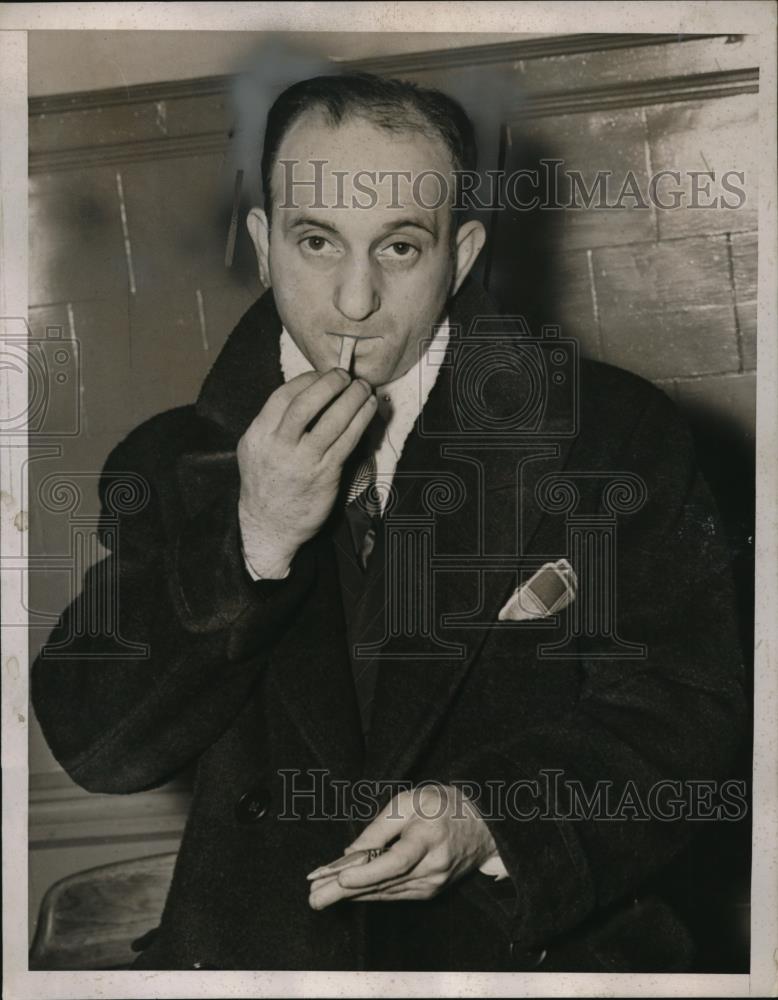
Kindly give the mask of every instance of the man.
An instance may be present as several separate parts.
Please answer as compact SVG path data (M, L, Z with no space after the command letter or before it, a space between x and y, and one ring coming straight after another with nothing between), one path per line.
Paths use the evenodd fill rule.
M118 577L121 637L148 647L148 656L104 656L94 569L33 670L35 711L56 756L73 779L92 791L127 793L162 783L190 762L198 762L194 798L161 926L136 964L138 968L675 971L690 963L688 936L672 911L645 886L688 842L683 782L724 779L738 742L743 712L728 570L709 496L695 469L689 435L667 398L637 377L592 363L565 369L560 344L530 342L518 319L505 323L468 276L485 241L483 225L460 212L461 177L474 168L472 129L461 108L441 94L361 75L308 80L284 92L269 113L262 164L265 206L247 219L266 293L237 325L194 405L160 415L131 433L106 463L102 500L123 473L147 482L149 502L123 514L110 568ZM604 787L618 791L605 815L594 798ZM357 866L329 868L344 853Z

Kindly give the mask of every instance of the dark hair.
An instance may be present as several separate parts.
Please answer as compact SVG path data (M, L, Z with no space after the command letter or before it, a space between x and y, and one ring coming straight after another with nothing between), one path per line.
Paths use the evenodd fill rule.
M283 138L292 125L303 113L313 110L321 110L333 126L352 116L363 117L376 126L392 131L414 130L441 138L449 152L455 171L475 171L477 162L477 149L472 122L460 104L440 91L424 88L402 80L382 78L371 74L360 73L349 75L319 76L296 83L283 91L270 108L267 119L261 164L261 175L265 210L270 218L272 207L271 176Z

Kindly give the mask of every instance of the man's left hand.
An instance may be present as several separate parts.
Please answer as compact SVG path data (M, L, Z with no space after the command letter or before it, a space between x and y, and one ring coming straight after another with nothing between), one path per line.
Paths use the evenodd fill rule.
M480 865L496 851L495 843L487 826L472 803L458 789L443 785L427 785L396 795L345 852L391 847L369 863L345 869L336 876L314 880L311 884L309 905L318 911L342 899L358 897L360 901L392 901L428 899L437 895L448 885Z

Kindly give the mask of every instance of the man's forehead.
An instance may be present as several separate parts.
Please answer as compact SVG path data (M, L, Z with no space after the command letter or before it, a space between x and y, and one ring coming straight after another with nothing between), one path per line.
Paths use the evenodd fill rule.
M276 157L272 180L274 206L285 210L358 206L361 210L382 209L428 215L448 205L453 197L452 158L442 138L411 128L387 129L360 117L350 117L337 124L330 123L322 112L308 112L294 123L284 137Z

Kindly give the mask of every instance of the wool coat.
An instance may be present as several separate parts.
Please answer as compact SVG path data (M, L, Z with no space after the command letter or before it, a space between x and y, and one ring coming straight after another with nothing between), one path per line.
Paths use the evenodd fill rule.
M404 632L388 609L369 733L363 740L354 688L331 523L300 549L284 581L253 581L244 566L239 537L237 441L282 379L279 362L280 321L270 292L251 307L230 336L194 404L165 412L134 430L109 456L100 492L113 523L108 561L87 574L81 596L67 609L32 671L33 706L53 753L72 779L93 792L127 794L158 786L189 765L196 765L194 795L161 925L137 960L137 968L189 969L678 971L691 962L689 934L671 908L652 892L652 879L687 845L694 825L651 795L689 781L727 778L743 730L744 700L727 552L711 497L697 469L689 430L668 397L635 374L583 360L552 381L554 357L515 322L505 325L478 287L469 281L452 304L449 355L401 456L395 478L393 522L426 537L424 608ZM393 790L425 782L468 783L511 878L499 883L475 870L428 901L375 903L346 900L317 913L308 907L306 872L340 855ZM576 599L557 614L531 621L498 621L498 613L517 587L545 561L568 558L579 579ZM99 611L106 575L119 583L115 615ZM134 502L116 503L123 476L141 496ZM604 790L611 815L583 806ZM535 409L521 407L538 390Z

